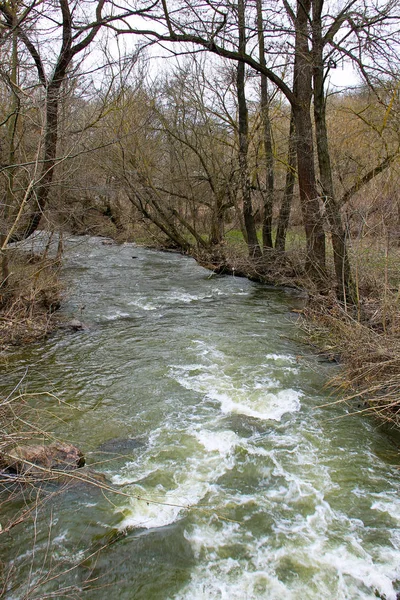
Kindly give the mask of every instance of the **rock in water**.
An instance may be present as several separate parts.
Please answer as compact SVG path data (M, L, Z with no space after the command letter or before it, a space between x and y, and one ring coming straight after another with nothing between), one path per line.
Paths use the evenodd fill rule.
M53 470L70 471L84 466L85 460L82 452L78 448L71 444L59 442L55 442L47 446L43 445L17 446L7 454L2 455L2 463L7 471L25 475L33 475L36 477L44 474L46 470Z
M99 446L98 451L103 452L109 454L126 455L131 453L131 451L144 446L144 444L136 439L132 438L120 439L122 438L114 438L116 439L111 439L105 442Z
M77 319L72 319L67 325L67 327L74 331L83 331L88 329L88 327L83 323Z

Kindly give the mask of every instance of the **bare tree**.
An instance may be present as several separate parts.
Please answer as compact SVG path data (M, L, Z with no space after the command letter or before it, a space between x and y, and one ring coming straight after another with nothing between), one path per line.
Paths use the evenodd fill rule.
M256 258L261 256L261 252L258 241L256 227L254 218L251 194L251 188L248 165L248 112L245 91L245 62L239 59L237 66L237 75L236 79L237 89L238 111L239 160L240 184L241 189L243 206L243 215L247 241L250 257ZM246 36L245 5L244 0L238 0L237 8L238 20L238 50L239 56L245 55L246 51Z
M9 237L8 241L16 241L28 237L37 229L47 202L57 163L57 146L59 130L59 109L62 86L71 73L74 60L88 48L99 32L104 20L110 20L111 16L105 17L102 13L107 0L96 0L90 14L86 15L85 7L73 0L57 0L56 4L44 2L39 5L34 1L20 7L17 3L0 2L0 14L2 18L2 27L16 35L25 47L35 67L38 81L45 93L45 124L43 144L43 156L41 160L41 167L25 199L25 204L30 211L25 225ZM53 37L52 47L59 45L54 62L47 67L49 37ZM87 6L92 9L93 2L86 2ZM41 25L39 34L38 24ZM18 217L23 214L20 210Z
M165 23L166 31L160 33L156 30L130 26L118 28L120 32L127 32L145 36L159 42L194 43L214 53L239 62L239 74L242 64L246 64L256 71L266 76L286 97L292 106L296 128L298 174L303 217L307 240L307 253L306 268L312 278L320 284L325 275L325 237L319 203L319 197L314 166L314 153L310 110L312 97L311 79L312 75L312 65L310 61L310 49L308 45L309 29L310 3L305 7L299 1L296 12L290 12L295 28L295 56L294 73L295 85L293 90L276 71L264 65L247 53L242 41L232 40L231 33L236 25L229 20L228 10L226 5L209 3L211 14L199 21L194 10L193 16L196 20L186 19L187 12L176 9L171 14L165 1L162 6L162 13L158 12L154 19ZM240 14L244 9L238 6L239 22L238 35L243 37L244 21ZM254 245L257 240L251 239L249 244Z
M160 26L156 29L130 25L127 20L118 30L145 36L148 42L192 43L218 55L243 63L264 76L285 95L292 107L296 131L297 164L301 204L307 243L306 270L323 288L326 274L325 259L325 234L321 206L324 205L334 248L335 267L338 292L351 297L351 276L344 232L340 214L340 204L335 199L329 163L329 150L325 115L325 81L330 67L340 56L352 59L371 85L374 76L383 73L381 60L374 61L381 38L387 64L390 56L393 62L398 46L395 42L396 32L391 24L396 17L396 3L389 1L378 7L373 3L357 0L341 1L334 12L323 0L292 1L283 0L272 7L266 2L263 7L270 7L267 20L261 27L260 14L261 3L256 4L256 11L249 4L247 10L253 10L252 17L257 24L251 35L262 44L264 36L272 35L274 43L279 34L287 42L286 51L292 55L293 88L288 84L279 67L272 67L268 57L278 54L273 49L273 42L267 45L267 60L259 50L259 60L254 57L254 47L249 50L239 49L231 6L226 2L210 2L198 13L195 5L174 4L174 9L170 10L168 0L164 1L153 10L154 18ZM318 131L316 153L319 160L320 187L315 168L313 134L313 124L310 113L314 95L315 101L315 120ZM283 43L278 43L280 53Z
M272 130L269 112L269 106L268 79L265 73L260 73L260 84L261 98L260 107L263 131L263 146L265 158L266 175L263 207L264 211L263 218L263 248L273 248L272 231L273 207L274 195L274 158L273 153ZM262 0L256 0L257 22L258 45L259 53L259 61L261 66L266 67L264 28L264 24L262 8Z

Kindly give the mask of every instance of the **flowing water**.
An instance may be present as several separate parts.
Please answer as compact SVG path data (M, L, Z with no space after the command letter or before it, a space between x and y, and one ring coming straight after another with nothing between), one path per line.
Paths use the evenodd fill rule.
M60 494L42 495L48 500L36 519L14 528L9 536L0 536L1 558L11 569L5 598L66 597L98 599L242 600L373 599L395 600L400 576L400 546L399 459L390 437L367 418L348 414L352 409L333 402L324 385L335 369L292 340L296 330L290 311L300 303L294 294L233 277L216 277L187 257L128 246L104 246L98 238L70 238L67 243L65 277L71 290L63 310L83 320L89 328L79 333L59 332L43 343L13 352L3 378L3 396L26 373L23 386L28 392L52 392L38 401L42 420L59 438L78 444L93 467L104 473L121 494L78 485ZM1 520L17 507L8 505Z

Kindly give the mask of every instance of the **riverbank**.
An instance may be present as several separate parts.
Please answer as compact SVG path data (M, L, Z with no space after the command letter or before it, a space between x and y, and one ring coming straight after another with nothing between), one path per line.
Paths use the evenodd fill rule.
M35 254L17 249L8 250L8 276L0 291L0 353L4 354L12 346L27 344L45 337L58 325L56 313L61 304L62 294L62 285L60 279L60 257L49 257L46 252L42 254Z
M368 305L369 298L363 298L362 306L367 305L368 309L361 318L345 310L341 304L334 301L330 303L325 300L318 302L314 298L305 308L301 326L308 340L328 355L339 357L341 368L333 383L343 401L351 404L357 410L374 415L380 420L400 429L400 353L399 316L397 311L390 320L385 317L384 310L389 308L382 303L373 308Z
M245 256L243 248L228 246L225 252L221 252L215 256L195 256L202 265L218 273L245 277L265 284L293 287L303 292L305 299L304 309L299 312L299 328L301 340L311 345L329 359L341 362L340 372L332 382L344 402L351 403L354 410L374 414L379 420L388 422L400 430L400 273L399 269L400 257L398 249L389 257L386 247L383 252L376 248L371 250L371 246L354 245L352 249L355 268L354 281L357 299L356 305L347 305L336 297L334 293L319 293L302 270L303 261L295 250L282 254L274 254L255 261Z

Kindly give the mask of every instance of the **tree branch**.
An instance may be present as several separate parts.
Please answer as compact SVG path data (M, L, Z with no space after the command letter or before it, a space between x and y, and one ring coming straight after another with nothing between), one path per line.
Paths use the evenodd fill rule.
M373 179L389 167L392 163L398 156L400 152L395 152L384 159L380 164L369 171L352 186L345 192L339 200L339 208L343 207L350 199L356 193Z

